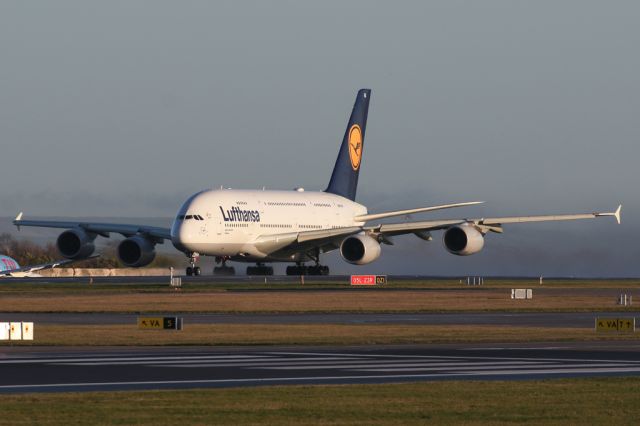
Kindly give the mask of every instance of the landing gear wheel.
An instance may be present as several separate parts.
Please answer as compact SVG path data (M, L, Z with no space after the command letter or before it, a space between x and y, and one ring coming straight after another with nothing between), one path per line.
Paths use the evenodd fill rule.
M246 270L246 274L252 276L254 275L259 276L269 276L273 275L273 267L257 264L259 265L253 266L249 266Z
M200 275L200 268L196 266L196 263L199 257L198 253L192 252L194 253L186 253L189 260L190 266L186 268L186 275L189 276L195 275L196 276Z
M219 267L214 267L214 275L225 276L231 276L235 275L235 267L221 266Z
M321 276L325 276L329 274L329 268L328 266L320 265L316 265L308 267L308 275Z
M293 266L288 266L286 269L286 274L290 276L294 276L309 275L310 273L310 268L304 265L297 265Z

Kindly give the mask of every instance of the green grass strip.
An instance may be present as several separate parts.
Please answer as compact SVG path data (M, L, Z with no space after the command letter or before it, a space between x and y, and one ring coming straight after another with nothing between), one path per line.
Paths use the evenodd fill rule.
M58 425L116 424L157 425L225 424L240 425L415 425L433 424L480 425L507 424L542 425L592 424L615 425L636 424L640 416L640 378L609 378L605 379L573 379L534 381L454 381L375 385L293 386L171 391L77 393L55 393L4 395L0 401L0 424L25 425L37 424Z

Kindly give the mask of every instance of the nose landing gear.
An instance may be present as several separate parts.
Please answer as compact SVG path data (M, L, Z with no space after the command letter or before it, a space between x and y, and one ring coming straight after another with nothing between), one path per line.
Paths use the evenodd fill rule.
M194 252L189 254L188 255L190 263L190 266L186 268L186 275L189 276L197 276L201 275L201 271L200 267L196 266L196 264L199 258L199 254Z

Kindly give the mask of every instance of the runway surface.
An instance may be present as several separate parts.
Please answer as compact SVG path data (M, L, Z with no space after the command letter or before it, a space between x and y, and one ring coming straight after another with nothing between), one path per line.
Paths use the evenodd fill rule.
M466 312L444 313L284 313L263 314L239 313L226 314L222 313L184 314L173 312L164 314L182 317L184 325L195 324L345 324L360 325L371 324L440 325L502 325L532 327L594 328L596 317L640 317L640 311L630 311L623 312ZM21 321L40 324L89 325L127 324L132 325L137 323L137 314L105 313L0 313L0 322ZM146 313L145 316L154 316Z
M0 353L0 392L112 391L117 390L175 389L302 384L340 384L451 380L513 380L572 377L619 376L640 376L640 342L601 342L545 345L442 345L387 347L350 347L184 348L72 349L3 348Z

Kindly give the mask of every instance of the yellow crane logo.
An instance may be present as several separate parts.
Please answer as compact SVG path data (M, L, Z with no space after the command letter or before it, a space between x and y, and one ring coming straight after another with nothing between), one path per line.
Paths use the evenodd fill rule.
M361 162L362 154L362 135L361 128L356 124L355 124L350 127L348 141L349 150L349 154L353 170L356 171L358 170Z

